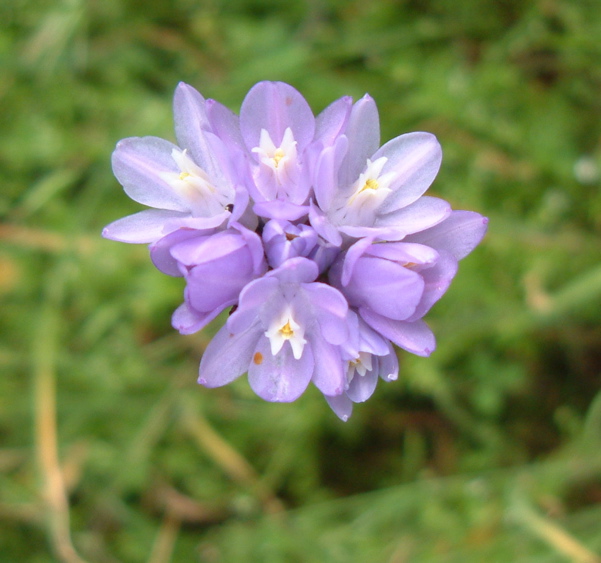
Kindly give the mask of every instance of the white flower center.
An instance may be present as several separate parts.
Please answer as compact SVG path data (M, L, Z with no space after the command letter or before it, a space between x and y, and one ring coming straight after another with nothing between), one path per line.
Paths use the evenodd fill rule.
M367 352L359 352L358 357L353 361L348 361L347 370L347 381L350 383L356 373L360 376L364 376L367 372L372 370L372 354Z
M165 172L161 176L178 194L188 202L193 212L199 216L210 217L222 213L227 205L233 202L232 197L215 187L206 172L195 163L187 154L187 149L181 151L173 149L171 155L181 172Z
M373 224L377 210L392 191L390 185L397 175L393 171L382 175L382 170L388 159L383 156L373 162L368 159L365 170L361 174L350 190L350 195L345 195L343 200L334 208L333 219L337 224L368 225Z
M292 180L293 170L297 163L297 154L296 143L290 128L286 128L280 146L276 147L267 130L263 129L261 130L259 146L252 149L252 152L257 154L260 162L271 170L276 182L280 186L284 186Z
M288 309L278 318L274 319L269 328L265 333L270 341L272 355L276 355L283 347L285 341L289 341L292 348L293 354L295 359L300 359L307 341L304 338L304 328L293 320L291 311Z

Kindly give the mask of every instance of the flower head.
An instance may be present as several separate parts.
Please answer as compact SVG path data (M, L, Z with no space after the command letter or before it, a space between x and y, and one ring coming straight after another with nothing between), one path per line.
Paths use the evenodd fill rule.
M214 100L206 100L186 83L177 86L174 101L176 144L154 137L130 138L119 142L113 154L113 170L129 197L151 208L109 224L102 235L123 242L150 244L151 259L160 272L185 279L184 301L173 314L172 323L181 333L195 333L229 307L231 315L206 348L200 363L199 382L208 387L222 386L247 373L251 388L266 401L294 402L312 382L341 419L348 420L354 404L367 400L374 392L378 380L391 381L398 377L398 360L393 344L424 357L435 349L434 335L422 318L446 290L457 271L458 261L472 251L485 234L487 220L475 212L453 211L447 201L423 195L436 177L441 161L441 146L432 134L421 132L404 134L380 146L379 115L374 101L368 94L353 104L351 97L340 98L315 117L303 96L290 85L279 82L260 82L247 93L238 116Z

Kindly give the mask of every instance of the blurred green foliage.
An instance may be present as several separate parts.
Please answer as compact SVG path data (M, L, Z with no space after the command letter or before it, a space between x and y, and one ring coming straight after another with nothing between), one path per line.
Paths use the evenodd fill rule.
M601 553L601 192L601 11L597 0L374 0L281 2L274 0L157 0L17 0L0 3L0 171L0 298L0 561L201 562L594 562ZM99 233L104 224L141 208L125 197L110 171L110 152L121 137L151 135L172 138L171 95L180 79L237 110L248 88L262 79L285 80L301 90L316 112L339 96L372 94L381 110L383 141L412 129L435 132L444 148L443 168L430 193L450 200L455 208L477 210L491 218L486 242L462 263L452 289L427 317L438 338L438 349L428 360L401 353L402 374L398 382L384 385L343 425L314 389L291 405L267 404L253 395L243 377L228 388L208 390L195 385L198 360L213 330L183 338L170 327L170 313L181 301L182 282L155 272L144 249L101 240Z

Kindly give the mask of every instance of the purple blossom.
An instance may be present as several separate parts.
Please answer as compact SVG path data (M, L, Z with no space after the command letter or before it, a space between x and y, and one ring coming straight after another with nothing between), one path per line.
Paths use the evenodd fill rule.
M433 181L441 164L441 147L433 135L422 132L404 134L380 146L379 116L374 100L367 95L354 103L350 97L339 98L315 117L304 97L289 84L261 81L250 90L243 102L239 116L183 83L177 86L174 99L176 144L154 137L130 138L119 142L113 154L113 171L129 197L151 208L113 222L103 230L104 237L124 242L149 244L151 259L160 272L185 279L184 301L173 314L172 325L185 335L199 330L229 308L228 319L206 348L200 363L199 382L207 387L224 386L247 372L251 388L266 401L288 402L297 399L312 381L341 420L348 420L354 404L365 401L374 393L378 380L391 381L398 377L398 360L393 344L422 357L434 351L436 339L422 318L449 287L461 260L475 248L486 232L487 220L475 212L453 211L447 201L423 195Z
M343 360L345 360L347 381L344 392L335 396L325 395L327 402L334 411L342 420L346 421L352 413L353 403L363 402L370 398L376 387L379 378L388 381L396 380L398 376L398 360L395 352L390 342L372 329L359 317L351 310L349 314L349 326L350 332L348 341L343 347Z
M113 222L102 231L104 237L123 242L138 243L151 243L180 228L207 229L221 227L227 220L239 220L245 214L249 199L244 172L236 163L243 159L241 150L236 143L225 143L237 136L237 119L226 113L218 114L214 110L216 125L210 123L205 100L196 90L181 82L176 89L174 100L175 128L178 145L156 137L128 138L119 142L112 156L113 172L133 200L153 208ZM246 220L253 229L257 222L247 216Z
M345 372L340 346L347 341L349 333L347 321L348 305L340 292L325 284L317 282L318 269L315 263L305 258L297 257L288 260L280 267L269 272L263 277L248 284L241 293L238 307L208 346L201 360L199 382L208 387L216 387L229 383L247 371L251 388L265 400L283 402L293 401L302 394L311 380L327 396L341 395L345 388Z
M330 282L343 292L350 305L357 308L360 316L367 324L400 347L417 355L429 356L435 347L435 340L431 331L421 319L448 288L457 271L458 260L464 257L480 242L486 231L487 220L474 212L456 211L436 226L407 238L402 242L375 242L370 238L363 238L348 249L330 269Z
M173 318L174 327L184 334L198 331L226 308L236 304L241 290L250 282L266 272L267 267L260 238L257 234L234 222L232 228L213 233L208 233L187 229L180 229L164 237L151 246L151 258L158 269L169 275L181 275L186 279L185 301Z
M390 240L401 240L406 236L432 226L445 219L450 212L450 204L440 199L422 196L434 179L439 169L442 156L440 145L433 135L421 132L405 134L395 138L379 148L379 121L377 109L372 98L366 95L353 106L341 132L332 143L321 152L315 165L314 180L316 205L311 205L310 216L311 223L322 236L334 244L341 244L345 235L354 238L377 236Z
M310 187L309 176L305 173L306 165L303 153L313 139L315 131L315 120L309 105L299 92L287 84L276 82L260 82L252 88L243 101L240 114L240 128L246 146L251 156L251 167L254 183L250 193L256 203L254 209L256 213L265 217L296 220L305 215L308 210L305 205L309 196Z

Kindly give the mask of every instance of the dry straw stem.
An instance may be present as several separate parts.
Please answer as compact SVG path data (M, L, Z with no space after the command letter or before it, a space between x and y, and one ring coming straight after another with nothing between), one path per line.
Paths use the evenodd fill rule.
M62 283L61 276L53 275L49 280L52 293L47 299L37 330L34 334L33 372L35 384L35 447L42 483L41 494L45 509L47 533L57 558L66 563L83 563L83 559L76 552L72 544L70 533L70 525L69 506L64 476L59 462L56 414L56 388L55 359L57 347L57 336L59 320L57 298L62 291Z
M211 457L220 468L233 480L255 491L265 511L269 513L278 513L284 511L284 506L274 493L265 486L250 463L217 432L202 415L195 412L183 402L182 423L187 432L191 435L202 450Z
M176 515L171 512L167 512L160 527L156 538L152 548L148 563L169 563L172 559L173 552L181 525L181 521Z
M87 254L91 252L95 245L95 241L90 237L80 236L74 238L66 236L60 233L46 230L36 229L8 223L0 224L0 239L22 247L54 253L59 253L68 249L75 248L80 254Z
M533 509L528 506L522 505L516 513L517 518L524 524L529 531L547 543L558 552L565 556L573 563L601 563L601 557L592 552L560 526L548 519L536 513Z
M183 523L205 524L212 524L221 522L229 516L229 512L225 508L210 506L204 504L183 494L169 485L160 485L156 487L156 494L153 498L155 504L167 514Z

